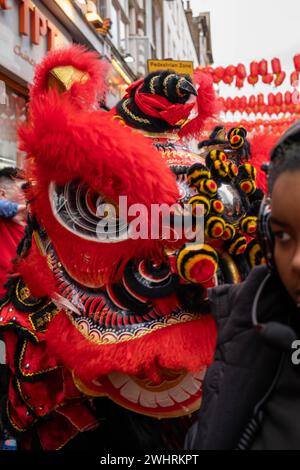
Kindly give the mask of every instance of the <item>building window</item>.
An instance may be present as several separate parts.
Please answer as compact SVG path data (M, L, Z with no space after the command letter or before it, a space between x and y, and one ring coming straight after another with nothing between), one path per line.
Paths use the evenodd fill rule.
M129 34L131 35L135 35L136 33L136 22L137 24L136 17L136 11L134 7L130 7L129 14Z
M98 0L98 8L99 14L102 19L104 19L108 17L107 6L107 0Z
M119 45L118 23L118 14L116 9L112 4L111 6L111 22L112 20L111 31L112 41L117 48Z
M120 51L123 55L126 52L127 48L127 37L126 32L127 26L121 19L119 23L120 28L119 33L120 33L119 37L119 41L120 43L119 45Z
M162 28L161 17L158 15L156 15L155 18L155 38L156 54L156 58L161 59L162 57Z
M1 93L0 108L0 167L9 166L7 165L22 167L23 165L22 153L18 149L18 142L17 129L20 124L26 121L26 98L13 91L7 84L5 87L5 93Z

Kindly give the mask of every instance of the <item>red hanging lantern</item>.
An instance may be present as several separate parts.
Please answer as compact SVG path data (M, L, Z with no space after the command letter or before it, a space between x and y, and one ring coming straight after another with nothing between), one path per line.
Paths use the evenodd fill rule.
M240 107L242 111L245 110L245 109L247 105L247 100L246 96L242 96L240 99Z
M250 107L253 108L255 106L256 102L256 97L253 95L252 94L249 98L248 102Z
M224 68L222 67L217 67L214 71L214 75L221 79L222 80L225 74L224 72Z
M291 73L290 78L290 82L293 87L297 87L299 82L299 72L297 71L295 71Z
M218 101L220 109L220 111L224 111L226 110L225 99L223 97L219 97Z
M264 59L260 61L258 65L258 70L260 75L263 76L267 75L268 73L268 62Z
M267 111L269 115L272 115L274 112L274 107L275 109L274 105L268 105L267 107Z
M246 106L245 111L246 114L251 114L252 112L252 108L248 106Z
M274 112L277 116L281 111L281 106L276 104L274 108ZM276 97L275 98L276 100Z
M298 54L294 56L293 61L294 59L295 70L298 72L300 72L300 54Z
M231 97L227 97L225 102L226 108L229 111L232 107L233 101Z
M259 106L259 111L261 114L265 114L267 111L267 105L265 104Z
M259 95L258 93L257 99L257 103L260 105L264 104L264 96L261 92Z
M237 76L236 78L235 85L237 88L241 89L244 85L244 79Z
M235 110L238 110L236 111L240 110L240 99L239 97L235 97L233 100L233 102Z
M288 91L286 91L284 95L284 101L286 105L288 105L292 103L292 93Z
M217 76L215 72L213 74L213 82L217 84L219 84L221 80L221 78Z
M230 65L226 67L225 71L225 75L227 75L231 77L234 77L236 74L236 67L232 65Z
M278 92L275 96L275 103L277 106L281 106L283 102L283 97L281 92Z
M287 106L284 102L281 107L281 112L285 114L287 111Z
M257 77L259 73L259 66L257 62L254 61L250 63L250 76Z
M272 70L274 74L279 74L281 71L281 64L279 59L277 58L273 58L271 62L272 68Z
M205 69L205 73L213 75L214 71L215 70L211 67L205 67L205 68L201 70L204 71Z
M247 73L246 70L245 65L241 64L238 64L236 68L236 73L237 77L241 79L245 79L247 77Z
M272 93L271 92L268 96L268 104L272 106L275 104L275 95Z
M273 75L271 74L265 74L267 75L263 75L262 78L263 83L267 84L271 84L273 80Z
M225 75L223 78L223 82L226 84L230 84L228 85L232 84L233 80L233 76Z
M252 75L251 75L249 76L248 76L247 80L249 84L251 84L253 87L256 83L257 85L258 79L259 81L257 74L256 76Z
M283 71L279 72L276 76L275 81L275 86L277 87L281 85L284 81L286 77L286 73Z

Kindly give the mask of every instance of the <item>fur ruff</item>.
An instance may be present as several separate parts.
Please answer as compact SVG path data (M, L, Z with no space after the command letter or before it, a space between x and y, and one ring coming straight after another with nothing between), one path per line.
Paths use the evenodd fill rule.
M215 117L219 110L219 105L214 91L212 78L207 74L201 72L197 72L194 76L194 82L198 85L197 108L197 116L189 121L186 125L185 124L179 132L180 137L198 137L200 133L203 129L205 121L209 118Z
M193 372L199 371L204 366L209 366L212 361L215 348L216 336L216 327L214 319L209 315L205 315L200 319L167 327L145 335L139 339L113 344L106 344L98 345L87 340L74 326L63 310L52 321L47 332L46 336L50 353L62 364L73 371L76 377L85 383L91 382L96 378L114 371L132 375L142 375L157 383L160 378L159 369L164 368L172 370L184 369Z
M48 93L48 80L51 70L57 67L68 66L72 66L76 69L84 72L88 74L90 79L84 82L75 82L66 93L79 108L88 108L96 104L96 98L102 98L107 88L106 77L110 65L104 61L100 61L97 53L88 51L82 45L75 45L67 48L55 50L49 53L43 61L36 68L34 82L31 88L31 100L33 101L42 94Z
M50 90L47 95L42 95L31 102L31 119L29 124L22 127L19 131L22 149L26 151L30 162L31 172L36 180L33 190L32 207L39 223L45 228L64 266L68 268L74 265L90 271L101 271L106 282L116 281L116 269L121 276L122 269L129 259L152 257L157 253L157 261L162 260L163 254L163 244L158 240L129 240L115 244L93 242L81 239L62 227L53 215L48 196L48 188L51 181L61 184L80 178L96 191L105 196L108 201L118 202L118 196L127 196L128 207L136 203L143 204L150 214L152 204L175 204L178 199L178 189L173 175L149 140L138 133L108 118L107 113L100 111L80 111L67 94L61 95L55 90ZM89 266L83 266L82 254L92 262Z
M260 188L266 195L267 191L267 179L266 174L261 168L261 164L270 162L270 154L272 149L275 145L278 140L278 136L267 134L258 134L253 137L250 141L251 147L251 158L250 163L256 168L257 172L256 183L258 188Z

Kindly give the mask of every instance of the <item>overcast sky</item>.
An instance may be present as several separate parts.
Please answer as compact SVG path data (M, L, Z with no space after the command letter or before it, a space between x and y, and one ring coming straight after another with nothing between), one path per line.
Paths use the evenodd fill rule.
M236 65L240 62L246 65L252 60L269 59L280 57L284 71L292 70L293 64L292 59L295 54L300 52L300 0L190 0L191 6L195 14L204 11L210 11L211 16L212 46L215 66L232 64ZM254 89L249 86L252 92L271 92L273 87L263 85ZM224 85L225 90L232 88Z

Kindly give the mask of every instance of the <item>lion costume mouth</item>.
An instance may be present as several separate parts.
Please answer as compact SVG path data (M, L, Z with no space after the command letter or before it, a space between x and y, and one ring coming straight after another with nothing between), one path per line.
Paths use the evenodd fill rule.
M140 337L159 328L192 320L203 315L188 312L175 296L178 283L178 276L172 274L168 265L153 266L150 261L130 262L126 265L121 281L117 284L109 284L100 288L90 288L79 283L69 275L66 269L59 260L51 243L48 241L46 250L49 262L55 278L59 296L65 300L74 324L89 339L99 344L104 343L114 343Z
M174 417L188 414L200 407L203 380L206 368L210 362L214 347L214 323L210 315L189 312L184 307L174 293L179 279L170 272L168 266L153 266L148 262L132 262L127 265L120 283L96 289L87 288L70 277L59 260L51 243L48 240L47 251L48 261L55 278L59 296L54 302L65 311L52 321L47 334L48 345L53 354L73 371L74 383L80 391L89 396L108 396L118 404L135 412L157 417ZM193 358L188 354L187 346L193 350ZM174 348L176 344L178 356L174 359ZM208 346L203 358L204 344ZM196 358L196 349L200 355Z

